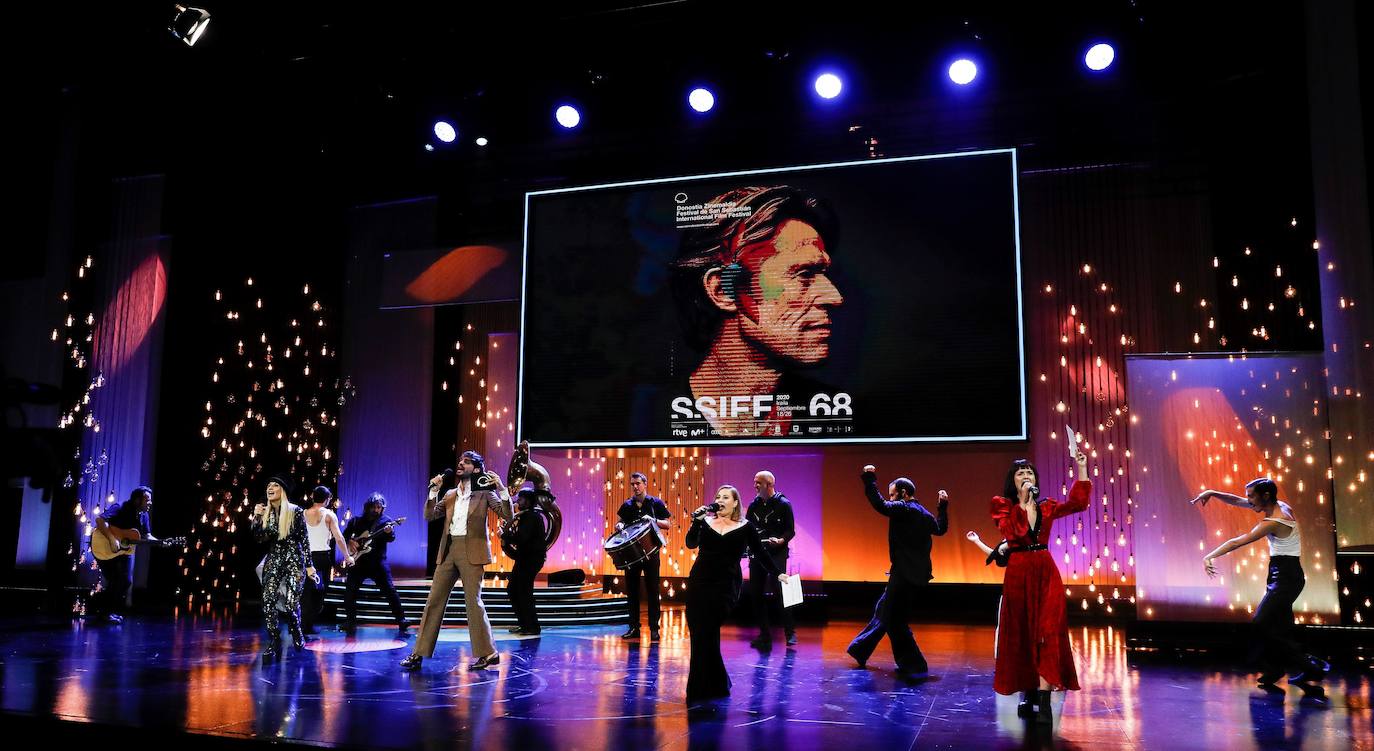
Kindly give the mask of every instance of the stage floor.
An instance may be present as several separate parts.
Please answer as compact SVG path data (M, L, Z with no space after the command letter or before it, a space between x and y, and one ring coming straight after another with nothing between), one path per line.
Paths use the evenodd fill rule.
M4 712L238 738L357 748L679 749L708 748L788 750L1025 747L1167 749L1373 749L1370 676L1349 671L1329 676L1323 697L1289 688L1271 694L1256 688L1250 675L1197 667L1129 664L1119 631L1104 626L1076 627L1072 635L1084 691L1071 693L1058 709L1053 739L1016 718L1014 700L991 691L993 628L986 626L916 625L916 635L931 665L931 678L912 683L894 674L886 642L865 670L857 668L843 650L860 624L845 622L801 628L799 646L761 653L748 645L752 629L728 627L723 652L735 686L730 700L691 709L682 701L689 649L681 610L667 611L663 643L626 644L618 638L624 627L593 626L547 629L541 638L514 638L499 629L500 669L469 673L462 667L472 658L464 629L446 629L434 657L415 675L396 668L409 649L386 628L363 628L352 641L330 627L310 650L263 667L258 656L259 634L253 627L215 618L131 618L121 627L0 620L0 692ZM114 733L107 738L117 748L141 735Z

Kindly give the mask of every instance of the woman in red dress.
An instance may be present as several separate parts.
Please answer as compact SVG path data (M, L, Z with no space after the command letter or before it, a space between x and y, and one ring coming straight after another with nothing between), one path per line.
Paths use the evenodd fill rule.
M1087 457L1081 452L1075 456L1078 478L1070 490L1067 502L1038 498L1038 473L1028 460L1016 460L1007 474L1003 494L992 499L991 514L1004 538L1009 557L1005 577L996 642L994 688L999 695L1024 694L1019 711L1024 717L1034 711L1039 722L1052 723L1051 691L1079 689L1067 628L1065 589L1055 562L1047 547L1052 520L1085 510L1090 503L1091 485L1087 473ZM1034 710L1028 697L1034 693Z

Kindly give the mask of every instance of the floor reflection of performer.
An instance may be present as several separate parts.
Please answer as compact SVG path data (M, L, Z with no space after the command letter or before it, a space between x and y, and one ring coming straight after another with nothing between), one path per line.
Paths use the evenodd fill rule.
M329 488L318 486L311 492L311 506L304 511L311 561L317 575L314 579L308 580L302 600L302 633L308 636L315 633L314 625L323 608L326 590L332 579L336 548L344 553L344 567L350 566L353 561L347 550L347 544L342 534L337 517L328 507L333 495Z
M697 509L692 515L692 524L686 535L686 547L699 550L689 575L686 599L686 614L691 646L686 698L687 702L729 696L731 683L720 650L720 628L739 600L742 584L740 561L746 549L753 551L763 569L785 583L789 577L777 569L764 550L757 530L742 519L739 491L729 484L718 488L714 504Z
M647 607L651 641L660 641L660 553L656 551L641 562L629 565L624 572L628 602L628 628L621 639L632 640L640 638L640 583L642 578ZM618 509L616 531L641 520L650 520L661 529L670 529L670 513L665 503L659 498L647 494L648 479L643 473L635 472L630 475L631 496Z
M550 522L542 507L541 494L548 494L535 489L521 489L516 497L516 511L510 524L505 526L501 535L502 549L514 562L508 585L508 593L518 624L509 630L513 634L536 635L541 632L533 594L535 578L545 563L547 554L546 541Z
M462 454L456 475L459 484L441 497L438 492L443 476L435 476L431 481L430 496L426 505L426 518L430 520L444 519L447 533L441 538L432 585L427 600L414 652L401 662L403 670L419 670L423 658L431 657L442 625L448 599L455 584L462 583L464 594L465 610L473 652L476 658L468 667L474 671L500 663L500 654L495 648L489 621L481 596L484 569L492 560L487 520L489 512L494 512L503 520L511 519L510 498L505 486L495 473L486 472L483 457L475 451L467 451Z
M264 659L274 659L280 654L280 627L283 616L297 650L304 646L300 622L300 603L306 577L314 577L317 573L310 561L308 541L303 511L288 500L290 481L283 475L274 475L268 481L266 491L267 503L256 504L252 519L252 531L256 540L269 546L263 566L262 581L262 605L267 641L263 654Z
M1060 574L1047 546L1052 521L1087 509L1092 487L1087 475L1087 457L1080 452L1075 455L1078 479L1070 489L1067 502L1039 498L1038 473L1030 461L1016 460L1006 475L1002 495L992 498L991 514L1007 541L1009 558L1005 575L996 646L994 690L1001 695L1023 694L1018 711L1024 716L1033 714L1039 723L1052 723L1051 692L1080 689L1068 634L1065 591Z
M870 622L852 641L846 651L863 667L885 634L891 644L898 672L914 676L928 673L928 665L910 629L908 621L912 604L918 599L933 576L931 561L932 536L944 535L948 527L948 495L940 490L937 512L934 516L915 499L915 483L903 476L889 484L887 500L879 494L875 466L866 464L861 475L866 499L874 509L888 518L888 542L891 567L888 584L879 599Z
M1304 652L1292 636L1294 623L1293 604L1305 586L1305 575L1300 561L1301 549L1300 529L1291 506L1277 498L1278 486L1272 479L1259 478L1247 483L1245 498L1215 490L1205 490L1191 501L1195 505L1204 506L1212 499L1259 513L1264 517L1249 533L1229 539L1204 556L1203 563L1209 578L1218 576L1213 560L1264 538L1268 542L1270 556L1266 592L1252 618L1261 638L1254 646L1252 657L1261 669L1259 684L1270 687L1287 673L1290 685L1320 680L1331 667L1326 662Z

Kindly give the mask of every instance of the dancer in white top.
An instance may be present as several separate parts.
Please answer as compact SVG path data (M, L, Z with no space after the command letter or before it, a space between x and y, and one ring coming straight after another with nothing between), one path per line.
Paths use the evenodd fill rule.
M327 507L332 498L332 492L324 486L317 486L311 493L311 506L304 510L307 534L312 565L316 572L316 576L306 581L302 602L302 629L305 636L316 634L314 624L323 607L325 592L332 577L336 554L331 542L336 543L339 550L344 551L344 568L352 564L352 559L347 553L348 548L334 512Z
M1291 684L1320 680L1330 668L1328 663L1303 652L1291 635L1294 622L1292 606L1305 585L1305 576L1300 562L1301 540L1297 519L1288 503L1278 500L1277 484L1269 478L1259 478L1247 483L1245 498L1215 490L1205 490L1190 502L1203 507L1213 498L1237 507L1252 509L1264 517L1250 532L1227 540L1203 558L1204 567L1210 578L1219 575L1213 560L1264 538L1268 539L1270 558L1266 592L1251 621L1259 628L1260 637L1255 647L1261 672L1259 683L1263 686L1272 685L1286 673Z

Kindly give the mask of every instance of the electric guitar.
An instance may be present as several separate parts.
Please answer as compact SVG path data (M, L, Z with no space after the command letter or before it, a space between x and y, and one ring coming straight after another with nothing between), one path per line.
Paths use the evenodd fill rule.
M119 556L131 555L138 545L153 545L161 547L186 546L186 537L158 539L143 539L138 529L124 529L108 525L105 531L96 530L91 534L90 545L91 552L98 561L110 560Z
M349 555L353 557L355 565L359 558L373 550L374 535L383 533L393 527L404 523L408 517L401 517L391 521L374 531L370 530L357 535L348 540Z

